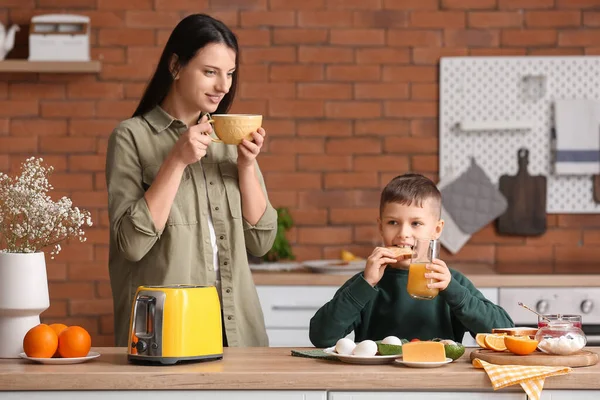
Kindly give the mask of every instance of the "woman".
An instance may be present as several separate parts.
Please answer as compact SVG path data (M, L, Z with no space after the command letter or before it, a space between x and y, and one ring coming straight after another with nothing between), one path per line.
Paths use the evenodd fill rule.
M127 346L131 307L137 286L144 285L191 284L217 285L223 312L224 344L231 346L268 346L261 308L248 265L247 252L257 256L264 255L272 246L276 232L277 213L268 201L263 179L256 160L264 141L265 131L261 128L253 134L253 141L246 140L238 146L212 143L208 132L212 132L205 113L227 113L234 99L238 77L238 45L235 35L221 22L206 15L199 14L186 17L174 29L166 45L154 74L132 118L121 122L111 135L108 146L106 172L110 225L110 245L109 268L114 304L116 346Z

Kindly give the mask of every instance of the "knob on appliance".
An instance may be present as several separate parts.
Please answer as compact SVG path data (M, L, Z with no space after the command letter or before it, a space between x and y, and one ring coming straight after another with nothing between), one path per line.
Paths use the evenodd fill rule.
M146 342L140 340L140 341L137 342L136 347L138 353L142 353L146 351L147 347L147 346Z
M593 309L594 308L594 304L592 300L587 299L583 301L580 306L581 311L585 314L589 314Z
M547 313L547 312L549 308L549 304L547 300L539 300L536 304L536 311L539 313L543 314Z

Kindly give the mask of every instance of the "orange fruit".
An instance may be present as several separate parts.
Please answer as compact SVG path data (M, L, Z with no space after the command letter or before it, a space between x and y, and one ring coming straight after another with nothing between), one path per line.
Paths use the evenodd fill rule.
M56 333L58 335L60 335L61 331L67 328L67 325L60 323L53 323L48 326L53 329Z
M507 336L504 340L507 349L511 352L518 355L526 355L531 353L537 349L538 341L530 339L528 336Z
M56 351L58 346L58 337L55 331L46 324L40 324L28 330L23 340L23 348L25 353L28 357L41 358L52 358Z
M493 334L489 334L485 337L484 341L487 348L492 350L499 351L503 351L507 349L505 343L505 341L506 335Z
M50 327L51 328L56 332L57 336L65 329L67 328L67 325L60 323L54 323L49 325ZM53 358L58 358L61 356L60 355L57 347L57 350L53 356Z
M485 337L490 333L477 333L475 339L477 344L481 347L485 349L487 349L487 347L485 343Z
M62 331L58 337L58 351L61 357L66 358L83 357L87 356L91 347L91 337L85 329L79 326L70 326Z

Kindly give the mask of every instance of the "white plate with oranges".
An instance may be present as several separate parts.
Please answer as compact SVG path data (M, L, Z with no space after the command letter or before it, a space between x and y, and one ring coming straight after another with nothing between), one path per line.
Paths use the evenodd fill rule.
M91 338L87 330L79 326L69 326L58 323L49 325L40 324L30 329L26 334L23 340L23 352L19 354L20 357L31 361L46 364L73 364L85 362L101 356L99 353L90 351L91 345Z
M29 357L23 352L19 354L20 357L28 360L44 364L52 364L56 365L73 364L82 363L96 358L100 356L100 353L96 352L90 351L87 356L83 357L58 358L43 358Z

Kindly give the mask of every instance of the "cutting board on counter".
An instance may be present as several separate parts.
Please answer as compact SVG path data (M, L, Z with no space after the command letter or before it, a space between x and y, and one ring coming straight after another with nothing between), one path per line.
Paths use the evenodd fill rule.
M497 227L500 234L532 236L537 236L543 234L546 230L546 194L547 188L545 175L531 176L528 171L529 155L529 151L525 148L520 148L517 153L519 169L516 176L502 175L499 180L499 190L505 197L508 203L508 207L505 213L501 215L498 219Z
M527 355L517 355L508 351L500 352L484 349L479 349L471 352L470 357L471 360L478 358L487 362L499 365L531 365L556 366L579 367L591 366L597 364L599 359L598 354L585 349L575 354L562 356L556 355L550 355L540 351L536 351Z

